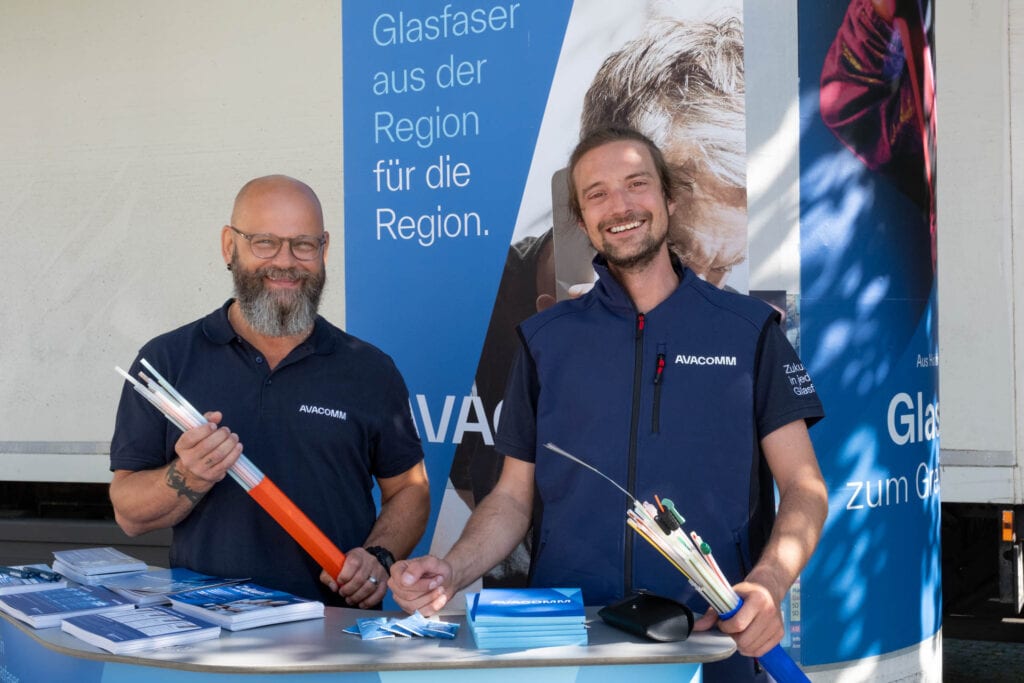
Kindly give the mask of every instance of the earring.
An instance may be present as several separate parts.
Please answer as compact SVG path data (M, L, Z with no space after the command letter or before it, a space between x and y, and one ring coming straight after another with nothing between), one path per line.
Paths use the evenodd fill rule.
M232 269L232 265L229 263L230 264L226 264L226 269L229 271L233 270Z

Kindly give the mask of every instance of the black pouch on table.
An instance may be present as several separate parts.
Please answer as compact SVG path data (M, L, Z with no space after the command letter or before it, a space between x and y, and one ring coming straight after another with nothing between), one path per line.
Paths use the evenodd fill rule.
M684 640L689 636L694 620L692 612L687 606L669 598L645 592L638 592L600 609L598 615L609 625L638 636L661 642L680 641Z

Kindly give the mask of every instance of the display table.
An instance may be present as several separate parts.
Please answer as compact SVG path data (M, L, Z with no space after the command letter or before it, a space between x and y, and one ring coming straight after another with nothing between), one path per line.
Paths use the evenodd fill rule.
M250 683L297 675L303 682L338 681L349 683L436 681L447 683L502 681L521 683L662 682L682 683L700 680L701 663L720 660L734 653L734 642L720 633L700 633L681 643L656 643L639 640L606 625L588 608L588 645L508 650L477 650L461 614L440 617L462 623L456 640L401 638L367 641L341 631L362 617L381 615L358 610L328 607L325 618L223 633L219 639L183 646L158 649L130 656L114 655L91 646L55 628L37 630L0 613L0 682L13 683L72 681L78 683L101 682L241 680Z

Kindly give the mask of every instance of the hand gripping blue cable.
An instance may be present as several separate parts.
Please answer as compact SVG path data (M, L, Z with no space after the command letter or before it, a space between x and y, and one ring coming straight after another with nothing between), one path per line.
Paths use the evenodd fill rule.
M793 660L780 645L776 645L758 659L764 668L777 683L809 683L809 679L800 669ZM739 603L734 609L719 615L720 619L727 620L736 614L743 605L743 600L739 597Z

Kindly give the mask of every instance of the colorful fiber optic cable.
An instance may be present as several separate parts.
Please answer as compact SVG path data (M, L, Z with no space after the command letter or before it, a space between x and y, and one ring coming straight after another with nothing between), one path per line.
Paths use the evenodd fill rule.
M743 605L742 599L733 589L713 557L710 546L695 532L687 533L683 526L685 520L671 500L655 498L657 505L640 501L607 476L592 466L549 442L545 447L587 468L609 481L633 501L633 508L626 511L626 524L647 541L681 572L691 585L711 606L722 620L727 620L736 614ZM809 679L779 644L757 659L778 683L809 683Z

